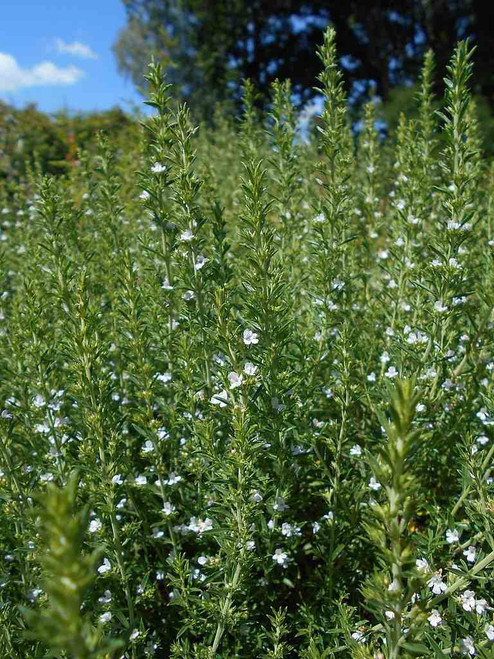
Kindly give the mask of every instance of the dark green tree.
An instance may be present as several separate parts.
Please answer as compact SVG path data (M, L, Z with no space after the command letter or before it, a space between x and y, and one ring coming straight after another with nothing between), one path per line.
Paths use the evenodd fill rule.
M193 109L204 117L211 117L216 102L228 99L238 105L242 80L249 77L259 91L260 104L266 101L270 84L277 78L292 80L295 99L301 104L313 94L312 82L321 68L314 52L322 40L322 32L329 22L335 26L341 62L346 71L347 90L351 100L360 101L373 89L386 101L393 86L408 83L417 77L426 49L431 47L436 51L439 75L443 75L448 56L457 39L470 35L479 42L483 55L477 78L478 91L492 95L494 91L492 36L488 30L494 10L475 0L376 0L371 3L364 0L308 0L302 3L291 0L124 0L129 22L120 33L114 48L120 69L140 85L149 59L153 56L162 61L180 97L191 102Z

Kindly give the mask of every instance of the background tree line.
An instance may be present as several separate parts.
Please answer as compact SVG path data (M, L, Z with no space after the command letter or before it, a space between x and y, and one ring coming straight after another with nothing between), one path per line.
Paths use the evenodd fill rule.
M151 56L155 56L166 65L169 78L181 98L188 101L201 119L210 118L216 101L229 101L237 105L243 78L250 78L258 89L260 105L267 100L269 85L277 78L291 78L297 101L301 104L314 94L312 84L320 68L315 47L322 42L322 32L329 22L336 28L339 52L351 101L360 102L373 90L386 102L395 86L410 85L416 78L427 49L432 47L436 56L438 74L442 79L449 55L457 40L470 36L477 45L474 91L492 102L494 95L494 4L483 0L310 0L302 2L291 0L124 0L128 17L128 24L120 33L114 49L121 71L127 74L139 85Z

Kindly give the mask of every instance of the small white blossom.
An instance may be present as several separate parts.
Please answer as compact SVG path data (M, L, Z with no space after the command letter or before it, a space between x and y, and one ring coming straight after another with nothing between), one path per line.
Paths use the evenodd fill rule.
M433 609L430 616L428 618L429 623L432 627L436 628L442 624L442 618L437 609Z
M242 385L242 383L243 379L241 373L240 375L233 371L228 374L228 379L230 384L230 388L233 389Z
M244 365L244 373L249 376L251 376L255 375L258 369L258 367L250 362L246 362Z
M203 268L205 264L210 260L204 256L200 255L196 256L196 260L194 265L194 269L197 271Z
M189 229L187 229L181 233L180 238L181 241L186 242L193 240L194 236L193 232Z
M459 534L458 530L454 529L448 529L446 532L446 540L448 544L453 544L458 542L459 540Z
M243 341L246 346L256 344L258 343L258 334L246 328L243 332Z
M433 576L427 583L432 592L437 595L441 594L447 590L447 585L443 580L441 574L437 574Z
M460 595L459 599L462 606L464 610L469 612L475 610L475 592L471 590L467 590Z
M460 641L460 649L462 654L465 655L474 656L476 653L476 651L473 640L470 636L468 636Z
M171 515L175 510L175 506L174 506L169 502L164 502L162 510L163 514L167 516Z
M151 172L157 174L164 172L166 169L166 165L163 164L158 162L155 162L151 168Z
M226 407L228 399L228 392L225 390L223 390L218 393L213 395L211 399L211 403L215 405L217 405L221 408L222 408Z
M277 548L272 556L272 559L279 565L285 568L287 567L289 560L288 554L281 549Z
M445 305L440 301L436 301L434 304L434 310L439 313L442 313L448 310L448 307Z
M153 452L155 449L153 442L151 440L147 440L144 445L142 449L142 452L146 454L149 453Z
M104 574L110 571L111 569L111 564L108 558L104 558L103 562L98 568L98 573L100 574Z
M416 560L416 566L419 572L426 573L430 571L430 567L427 560L422 558L420 558Z

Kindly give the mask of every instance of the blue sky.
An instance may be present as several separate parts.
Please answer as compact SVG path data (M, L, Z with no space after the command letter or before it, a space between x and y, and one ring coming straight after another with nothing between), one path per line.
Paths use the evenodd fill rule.
M41 110L51 112L64 108L73 111L103 110L118 105L125 109L130 109L132 103L140 104L140 98L131 82L118 73L112 47L119 29L126 23L124 6L122 0L3 0L0 25L0 99L21 107L29 102L35 102Z

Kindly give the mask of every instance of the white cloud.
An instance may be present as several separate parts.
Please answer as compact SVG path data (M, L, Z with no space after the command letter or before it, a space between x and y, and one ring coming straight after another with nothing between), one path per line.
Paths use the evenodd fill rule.
M77 82L84 76L84 72L75 66L59 67L51 62L47 61L42 62L30 68L25 69L21 67L13 56L6 53L0 53L0 92L9 92L24 88L40 86L65 85L71 85Z
M68 54L73 56L82 58L87 59L97 59L97 54L92 50L90 46L77 41L71 43L67 43L60 39L56 39L55 42L56 48L59 53Z

